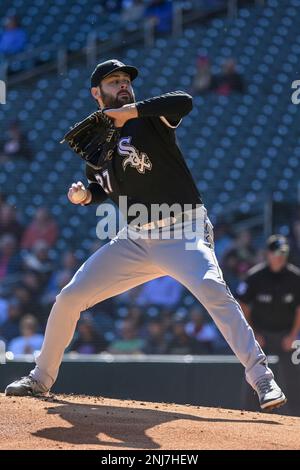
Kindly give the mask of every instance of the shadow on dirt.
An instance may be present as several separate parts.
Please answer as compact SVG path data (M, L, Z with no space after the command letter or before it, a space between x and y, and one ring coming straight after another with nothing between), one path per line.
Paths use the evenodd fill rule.
M108 406L96 404L84 404L72 403L72 401L54 399L52 400L47 399L58 406L48 408L48 414L58 414L62 419L71 424L71 427L65 427L45 428L31 434L38 437L55 441L60 441L66 443L92 445L108 445L117 448L128 447L142 449L158 449L161 447L147 435L147 431L152 428L161 424L178 420L186 420L199 422L199 433L201 432L201 422L222 423L242 423L257 424L280 425L281 423L274 421L255 419L206 418L177 412L167 412L160 410L147 409L147 403L144 403L145 409L126 407ZM105 436L98 436L102 434Z

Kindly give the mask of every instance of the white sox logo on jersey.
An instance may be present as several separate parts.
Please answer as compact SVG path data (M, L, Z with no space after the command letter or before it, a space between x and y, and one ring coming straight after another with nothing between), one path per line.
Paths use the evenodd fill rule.
M118 152L120 156L125 157L122 164L124 172L128 164L132 167L137 169L138 172L144 174L146 170L152 170L152 164L147 154L143 152L139 152L135 147L130 144L132 137L122 137L119 142L118 147Z

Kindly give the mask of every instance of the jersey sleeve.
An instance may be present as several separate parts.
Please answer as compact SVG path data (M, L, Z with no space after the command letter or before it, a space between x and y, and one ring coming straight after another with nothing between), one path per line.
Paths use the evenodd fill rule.
M165 125L171 128L177 128L183 117L191 111L193 106L192 101L192 97L188 94L182 91L175 91L159 96L140 101L135 104L138 112L138 117L159 117Z
M89 185L88 183L87 189L91 192L92 198L90 202L90 203L84 205L99 204L100 204L105 201L108 197L106 193L99 183L98 183L93 170L89 165L86 165L86 176L88 180Z

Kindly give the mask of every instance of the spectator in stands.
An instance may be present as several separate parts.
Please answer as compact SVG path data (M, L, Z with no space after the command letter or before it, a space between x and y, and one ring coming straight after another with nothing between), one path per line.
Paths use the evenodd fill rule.
M49 257L49 248L46 242L39 240L35 242L35 243L31 252L27 252L23 257L24 269L31 272L36 273L39 282L41 287L44 287L48 281L50 276L53 269L53 264Z
M160 318L160 320L163 326L165 334L167 335L170 340L171 337L171 329L173 322L173 315L174 315L172 310L168 308L166 308L162 306L159 312Z
M226 60L223 65L223 73L212 77L211 87L217 94L222 95L229 95L233 92L244 93L245 89L244 81L242 77L236 70L236 64L235 60L231 58Z
M21 242L21 247L29 250L33 248L37 241L42 241L46 242L49 247L53 246L57 239L58 235L58 228L56 223L49 213L45 207L40 207L36 212L35 216L33 220L30 225L26 229Z
M61 268L53 272L52 273L43 295L42 302L46 305L51 304L55 301L55 297L58 295L61 290L72 278L79 266L78 260L73 252L70 251L65 253L62 260L62 264Z
M106 350L107 344L106 340L96 331L94 323L91 315L84 313L78 324L77 333L73 342L70 348L70 351L74 351L83 354L96 354Z
M24 159L30 161L32 158L32 154L26 134L22 132L18 121L13 121L10 125L7 132L7 137L0 151L0 162L4 163L8 161L14 161L17 159Z
M0 232L2 236L6 234L14 236L18 242L19 242L23 232L23 228L21 224L17 219L17 213L15 208L7 203L3 203L0 207Z
M172 332L172 339L171 339L167 349L168 354L175 354L182 355L197 354L197 344L196 340L188 335L186 331L184 319L176 319L173 324L171 328Z
M11 341L14 338L19 336L19 324L22 313L22 307L20 303L17 299L13 298L8 301L7 317L4 323L0 327L0 334L5 340L7 342Z
M22 274L21 283L29 292L33 298L37 300L40 294L42 286L40 279L39 273L29 270L24 270L26 271Z
M152 19L155 23L155 32L160 35L164 34L168 34L172 31L173 9L172 1L166 0L152 0L149 6L147 6L145 13L145 18Z
M153 319L149 321L147 326L145 343L142 351L146 354L166 354L168 349L168 339L165 332L164 327L162 323L159 319Z
M190 319L185 326L185 331L190 337L195 339L197 343L196 350L196 354L212 354L214 350L214 342L217 338L217 331L214 324L211 322L206 322L204 314L202 309L200 305L195 305L191 310L189 315Z
M114 319L113 314L115 314L115 308L112 315L110 311L104 310L101 303L88 310L92 316L95 328L101 335L104 335L105 339L111 341L116 338L115 329L115 323Z
M20 25L17 16L12 16L5 19L4 30L0 38L0 55L1 53L5 56L8 57L14 54L21 52L25 49L27 42L27 35L23 28Z
M15 275L20 271L21 267L22 260L19 253L17 249L17 241L13 235L5 234L7 235L2 236L0 240L0 281L5 279L7 280Z
M171 308L175 307L178 303L181 297L183 291L183 287L176 280L169 276L165 276L153 280L144 284L141 289L139 294L136 299L136 304L140 306L148 306L152 305L159 306L163 306L167 308Z
M40 309L39 298L33 295L31 291L26 287L22 284L22 280L20 284L19 282L16 287L12 290L12 297L19 301L21 307L22 315L27 314L25 313L30 312L33 314L38 315L40 311Z
M211 82L212 78L211 71L211 65L208 57L204 56L199 56L197 59L197 63L196 65L197 69L196 74L194 78L192 87L191 94L203 94L209 91L211 87Z
M138 333L139 335L143 333L142 332L144 321L144 310L139 307L135 305L133 305L129 307L128 314L125 320L129 320L132 324Z
M241 280L241 274L239 271L239 258L234 248L228 252L225 256L222 262L221 266L223 274L227 284L232 292L235 293L239 283Z
M42 345L43 341L43 335L38 333L38 323L36 319L32 315L28 314L21 319L20 326L20 330L21 336L13 339L8 345L8 351L10 351L15 355L28 354L32 354L36 351L39 351Z
M235 256L237 261L236 262L236 268L238 278L243 278L248 270L254 265L255 261L255 250L252 244L252 240L251 233L247 230L242 230L237 236L235 240L234 245L231 250L227 251L227 257Z
M129 320L125 320L122 325L120 331L120 338L112 342L108 350L111 354L138 354L142 352L144 345L144 341L142 338L138 337L136 329L133 323Z
M228 224L223 222L224 223L219 223L215 225L214 229L215 251L216 256L220 264L222 264L223 259L227 252L232 248L234 243L234 239L231 233L230 228Z

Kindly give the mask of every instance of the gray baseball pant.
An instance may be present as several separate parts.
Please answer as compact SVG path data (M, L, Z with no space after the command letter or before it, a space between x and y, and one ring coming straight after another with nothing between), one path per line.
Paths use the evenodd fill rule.
M205 307L235 354L244 366L247 381L253 386L262 376L273 377L272 371L268 368L266 356L256 341L252 330L246 320L238 303L233 297L225 283L213 249L212 227L206 213L204 205L193 219L184 224L184 238L162 239L163 228L152 232L151 238L137 238L141 233L127 226L122 229L115 238L95 252L78 270L68 285L63 288L51 310L46 329L44 341L40 355L36 358L36 366L30 375L49 389L56 380L65 349L71 342L81 312L106 299L114 296L155 278L167 275L171 276L184 285ZM195 231L196 222L205 229L196 233L197 242L194 249L187 249L187 239L191 239L189 234Z

